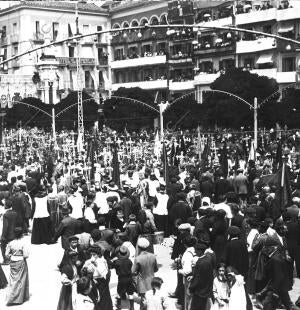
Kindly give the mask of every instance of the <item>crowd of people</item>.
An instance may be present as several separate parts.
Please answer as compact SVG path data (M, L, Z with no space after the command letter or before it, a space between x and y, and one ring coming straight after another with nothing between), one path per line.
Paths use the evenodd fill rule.
M129 135L131 143L126 146L124 136L108 130L98 140L111 138L114 148L107 144L93 154L64 152L66 157L57 156L51 160L38 157L38 146L32 156L24 160L11 155L3 159L0 174L1 220L1 251L4 264L9 264L10 272L8 281L0 265L0 289L7 287L7 305L21 304L29 299L29 282L27 260L30 254L26 240L30 235L32 245L52 244L60 241L64 254L58 266L61 276L61 289L57 310L97 309L106 310L121 309L123 299L127 299L131 310L138 300L141 309L157 310L170 308L170 298L176 298L178 306L185 310L225 309L229 310L258 308L268 310L280 308L299 309L291 301L289 293L293 286L293 275L300 276L300 224L299 220L300 194L299 162L297 156L300 141L298 132L282 135L273 134L263 137L259 143L259 157L251 157L251 144L246 134L243 139L229 133L206 136L196 131L192 134L202 140L198 141L186 133L170 138L166 134L167 153L162 161L164 147L158 148L154 134L149 138L147 132ZM163 279L155 275L159 267L155 253L155 244L162 241L162 237L174 240L171 256L173 264L169 267L177 271L177 289L168 295L162 287ZM116 300L111 300L110 287L111 269L115 269L118 279ZM118 153L119 165L114 165L114 149L117 144L123 151ZM88 169L92 155L95 169Z

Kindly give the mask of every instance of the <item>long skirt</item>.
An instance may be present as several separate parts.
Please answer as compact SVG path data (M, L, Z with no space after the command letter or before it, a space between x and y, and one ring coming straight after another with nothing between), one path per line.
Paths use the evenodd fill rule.
M72 291L72 285L63 285L60 292L59 302L58 303L57 310L73 310L73 306Z
M4 289L7 285L8 283L5 275L1 266L0 264L0 289Z
M33 224L31 242L33 244L41 244L45 243L46 244L50 244L52 239L52 229L50 217L46 217L44 218L36 218L33 220Z
M102 279L97 279L97 283L96 286L99 292L100 298L100 300L97 306L97 309L106 310L113 310L113 306L110 292L109 287L109 280L108 280L101 278Z
M7 299L7 305L17 304L21 304L28 300L29 298L29 281L28 268L26 260L22 260L13 262L10 263L10 272L8 292Z

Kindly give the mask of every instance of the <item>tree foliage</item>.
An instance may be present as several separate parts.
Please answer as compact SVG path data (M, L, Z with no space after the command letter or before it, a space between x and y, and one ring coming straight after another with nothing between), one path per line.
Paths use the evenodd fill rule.
M278 85L275 80L264 76L259 76L256 74L252 74L248 71L244 71L241 69L235 68L228 70L213 82L211 85L211 90L220 90L235 94L245 100L253 106L254 98L258 98L258 103L262 102L262 101L278 90ZM217 93L208 93L203 105L205 112L204 119L208 126L216 124L220 126L236 128L243 126L248 126L253 124L253 109L250 109L248 105L238 100L232 96L215 92ZM279 95L275 95L265 104L263 108L259 110L259 118L262 124L266 125L275 120L271 119L274 115L270 115L270 107L274 108Z
M27 103L30 105L18 104L14 104L13 108L9 109L5 118L7 127L14 127L21 122L22 126L51 128L52 124L52 120L50 116L34 108L33 107L36 107L52 115L52 106L43 102L37 98L29 97L22 100L23 103ZM56 116L60 111L66 110L56 120L56 129L63 129L61 128L73 129L77 128L78 117L77 92L71 92L68 96L59 103L55 105L54 104ZM83 101L84 127L88 128L91 127L97 119L98 107L97 102L83 91L82 95ZM90 99L92 100L85 100Z
M139 102L143 102L157 109L159 107L154 103L155 99L152 93L146 90L144 90L138 87L134 88L119 88L110 99L107 99L104 104L104 112L106 123L110 127L118 130L126 128L131 129L138 129L144 127L153 127L153 122L154 118L158 117L158 113L150 109L146 106ZM116 97L123 97L121 98L114 98ZM129 98L127 100L122 98Z

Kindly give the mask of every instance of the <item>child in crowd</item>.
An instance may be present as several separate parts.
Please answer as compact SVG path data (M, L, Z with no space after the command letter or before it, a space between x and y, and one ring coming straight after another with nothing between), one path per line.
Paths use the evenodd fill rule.
M167 309L168 305L167 304L167 295L161 288L163 281L160 277L154 277L151 283L152 290L147 291L145 296L146 302L147 310L163 310Z

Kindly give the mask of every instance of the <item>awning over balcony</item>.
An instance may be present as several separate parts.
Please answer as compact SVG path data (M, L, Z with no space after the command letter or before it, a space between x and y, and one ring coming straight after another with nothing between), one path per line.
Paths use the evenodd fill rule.
M279 27L278 32L279 33L286 33L292 31L294 31L294 25L289 24L287 25L283 25Z
M273 63L273 55L271 54L263 54L262 56L261 54L256 62L256 64L262 64Z

